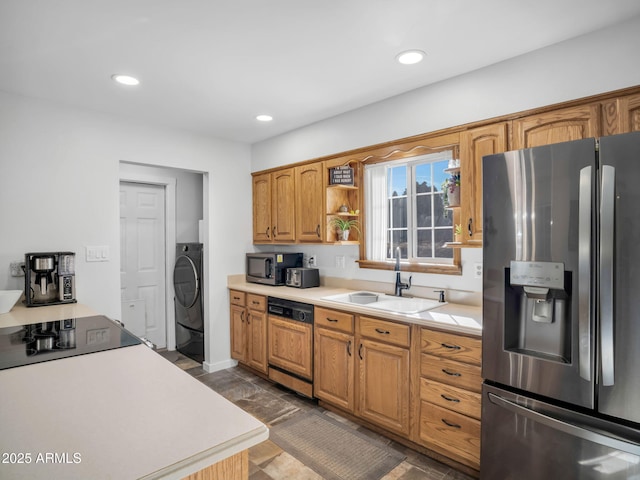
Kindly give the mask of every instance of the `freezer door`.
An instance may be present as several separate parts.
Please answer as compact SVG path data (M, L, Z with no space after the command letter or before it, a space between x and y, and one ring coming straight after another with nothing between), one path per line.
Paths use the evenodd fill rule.
M595 377L594 302L594 278L591 272L595 258L595 226L598 218L594 208L597 176L595 138L483 157L483 206L484 210L483 247L483 377L497 383L589 408L594 408Z
M589 480L593 479L620 480L640 477L640 433L625 427L581 414L487 385L483 385L482 424L480 479L486 480L529 480L572 479Z
M640 396L640 378L638 374L640 362L640 154L640 131L627 134L605 137L600 140L600 157L602 182L601 195L601 249L599 259L599 283L600 345L601 355L600 370L601 374L598 389L598 408L602 413L640 423L640 410L637 403Z

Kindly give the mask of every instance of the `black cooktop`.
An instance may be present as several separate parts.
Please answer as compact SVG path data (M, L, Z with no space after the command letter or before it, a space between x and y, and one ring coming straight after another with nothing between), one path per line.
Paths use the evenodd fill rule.
M50 322L46 322L14 327L0 328L0 370L31 364L140 344L141 340L126 330L120 325L105 316L92 316Z

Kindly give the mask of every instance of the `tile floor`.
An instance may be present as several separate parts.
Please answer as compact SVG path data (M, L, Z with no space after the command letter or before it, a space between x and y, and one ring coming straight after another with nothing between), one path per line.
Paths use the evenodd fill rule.
M385 443L406 455L406 459L380 480L472 480L469 476L403 446L322 408L314 401L303 397L254 375L239 367L232 368L212 373L205 372L200 364L176 352L165 351L160 354L223 396L260 420L270 426L310 409L315 409L355 428L369 436ZM270 439L249 449L249 468L250 480L322 480L322 477L271 441Z

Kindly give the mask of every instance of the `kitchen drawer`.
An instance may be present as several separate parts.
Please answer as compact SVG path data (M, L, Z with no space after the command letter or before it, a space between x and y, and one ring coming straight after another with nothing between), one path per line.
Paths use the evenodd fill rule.
M473 392L449 385L434 381L424 378L420 378L420 399L465 415L473 417L479 420L481 417L481 394Z
M437 451L442 452L474 468L479 470L480 456L480 447L481 425L480 421L448 410L422 400L420 418L420 438L424 445Z
M354 315L347 313L315 306L314 315L314 322L316 326L324 327L348 333L353 333L354 329Z
M421 331L421 352L429 354L444 357L475 365L481 365L481 339L462 336L455 334L422 328Z
M245 292L238 291L234 290L230 290L230 303L236 305L245 307L245 296L246 296Z
M422 353L421 356L421 375L433 380L460 388L470 390L474 392L480 393L482 381L481 374L481 369L479 366L471 365L440 357L430 355Z
M410 343L410 327L407 325L361 316L359 319L359 331L361 336L405 347L409 347Z
M247 294L246 301L246 305L249 309L263 312L266 311L266 297L261 295Z

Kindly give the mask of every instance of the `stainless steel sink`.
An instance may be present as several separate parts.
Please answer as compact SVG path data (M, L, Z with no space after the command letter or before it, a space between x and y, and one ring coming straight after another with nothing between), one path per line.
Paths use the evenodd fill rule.
M361 307L401 314L413 314L439 307L446 305L446 302L439 302L436 300L412 297L398 297L390 295L373 292L360 291L350 293L340 294L323 297L323 300L327 300L345 304L359 305Z

